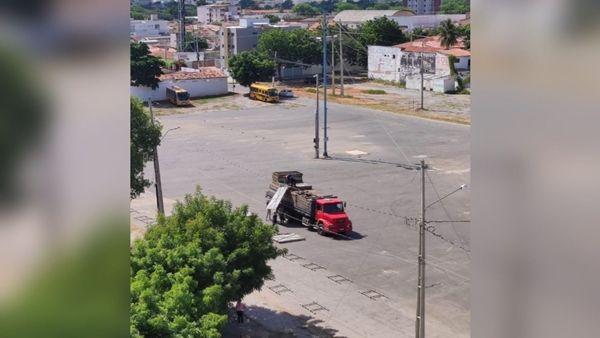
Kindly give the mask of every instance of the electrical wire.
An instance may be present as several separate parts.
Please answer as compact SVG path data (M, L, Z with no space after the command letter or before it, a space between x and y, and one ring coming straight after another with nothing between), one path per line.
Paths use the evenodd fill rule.
M436 195L439 200L439 202L448 218L450 224L455 234L461 245L461 246L466 247L466 244L458 233L451 218L447 209L443 203L442 199L429 174L426 170L425 172L427 177ZM470 257L470 254L465 249L465 253Z

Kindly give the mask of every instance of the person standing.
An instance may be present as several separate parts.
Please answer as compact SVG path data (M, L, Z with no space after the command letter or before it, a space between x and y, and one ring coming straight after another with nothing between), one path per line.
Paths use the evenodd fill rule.
M240 301L242 300L238 300L235 307L236 310L238 323L242 323L244 322L244 318L245 304Z

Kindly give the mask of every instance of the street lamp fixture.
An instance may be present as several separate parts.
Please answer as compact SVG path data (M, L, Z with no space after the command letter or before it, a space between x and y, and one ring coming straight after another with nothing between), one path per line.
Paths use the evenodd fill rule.
M453 191L449 193L437 200L427 205L425 209L426 209L448 197L453 194L457 192L466 188L467 186L467 184L462 184L462 185Z

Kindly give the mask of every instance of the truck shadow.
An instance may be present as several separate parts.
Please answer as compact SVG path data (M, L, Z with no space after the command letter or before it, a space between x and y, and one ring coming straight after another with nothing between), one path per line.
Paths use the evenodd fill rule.
M350 232L352 233L347 234L325 233L324 236L330 237L337 240L359 240L368 236L355 231ZM278 224L279 227L290 228L302 228L307 230L305 231L316 232L316 230L312 228L309 228L301 224L302 223L297 221L289 220L283 224L279 223Z

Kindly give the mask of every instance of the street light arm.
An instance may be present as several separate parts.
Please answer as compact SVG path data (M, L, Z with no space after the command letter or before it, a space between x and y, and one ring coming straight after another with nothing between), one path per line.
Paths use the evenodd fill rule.
M457 192L466 188L467 186L466 184L462 184L460 187L449 193L437 200L431 203L424 208L426 209L435 204L441 201L447 197L448 197L453 194Z

